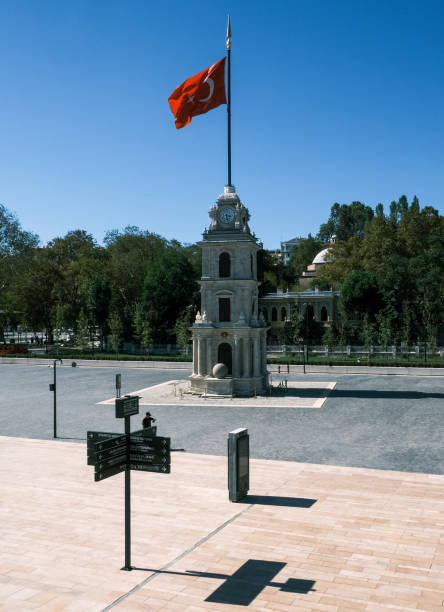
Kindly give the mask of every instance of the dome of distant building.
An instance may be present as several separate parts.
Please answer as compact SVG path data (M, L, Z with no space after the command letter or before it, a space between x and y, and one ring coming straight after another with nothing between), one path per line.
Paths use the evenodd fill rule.
M313 260L312 264L323 264L327 263L332 260L330 255L329 257L329 251L330 247L327 247L318 253Z

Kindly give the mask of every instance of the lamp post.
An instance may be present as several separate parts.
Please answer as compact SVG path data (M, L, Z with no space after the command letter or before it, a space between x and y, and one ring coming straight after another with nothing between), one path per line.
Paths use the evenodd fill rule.
M308 305L307 303L303 303L302 307L306 310L304 312L305 324L305 328L304 345L303 349L304 353L304 375L305 373L305 363L306 361L308 366ZM305 357L305 351L307 351L306 359Z
M57 405L56 382L56 365L58 360L62 364L62 359L53 359L53 383L49 386L54 395L53 398L53 437L57 439Z
M306 373L305 368L305 348L304 343L303 345L304 340L301 336L299 339L299 341L302 345L303 349L303 371L304 375Z

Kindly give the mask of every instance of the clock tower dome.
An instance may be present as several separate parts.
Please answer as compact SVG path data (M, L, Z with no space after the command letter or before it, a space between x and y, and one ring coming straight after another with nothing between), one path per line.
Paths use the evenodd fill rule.
M193 373L190 378L192 391L198 393L245 396L264 393L268 383L266 363L266 323L258 313L257 253L261 247L256 238L251 232L248 223L250 216L248 210L241 202L233 186L229 185L210 208L210 227L204 231L202 241L197 244L202 249L201 310L191 328L193 343Z

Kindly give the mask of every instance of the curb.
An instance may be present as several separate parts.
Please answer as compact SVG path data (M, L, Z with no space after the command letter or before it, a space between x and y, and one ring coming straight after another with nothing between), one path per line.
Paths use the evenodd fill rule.
M312 374L320 373L341 374L363 374L386 375L415 376L439 376L444 377L444 368L395 367L365 366L339 366L305 365L305 372ZM67 359L60 367L71 367L73 361L79 367L102 367L125 368L154 369L167 369L188 370L192 369L192 362L145 361L82 360ZM48 358L16 358L0 357L0 364L43 365L52 365L53 359ZM304 365L289 365L289 373L304 373ZM269 372L278 373L278 364L269 364ZM280 364L281 374L287 373L287 365Z
M157 361L129 361L106 360L65 359L62 364L57 364L62 367L71 367L74 362L79 367L99 367L157 369L192 369L192 362L179 362ZM55 359L51 358L16 358L0 357L0 364L33 365L51 365Z

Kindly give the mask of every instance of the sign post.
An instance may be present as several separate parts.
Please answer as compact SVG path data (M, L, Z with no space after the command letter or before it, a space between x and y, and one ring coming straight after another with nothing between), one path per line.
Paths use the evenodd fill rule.
M125 433L127 440L127 460L125 472L125 564L122 570L128 571L132 571L131 560L131 492L130 481L131 475L130 466L128 460L128 441L130 433L130 415L124 416L125 422ZM137 398L137 413L138 411L138 404L139 398Z
M133 569L131 565L131 474L129 457L130 420L131 416L139 413L139 397L126 395L122 398L118 397L115 401L115 412L116 418L124 418L124 422L126 443L126 456L125 479L125 564L121 569L125 571L130 571ZM116 387L117 385L117 376L116 378Z
M116 418L124 418L124 434L87 431L87 464L95 466L95 480L99 481L124 471L125 475L125 564L121 569L125 571L130 571L134 568L131 565L131 470L156 472L161 473L170 473L170 438L156 436L155 428L148 428L131 433L130 428L130 420L131 416L139 413L139 396L127 396L115 398L115 412Z

